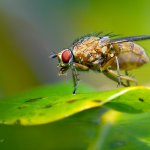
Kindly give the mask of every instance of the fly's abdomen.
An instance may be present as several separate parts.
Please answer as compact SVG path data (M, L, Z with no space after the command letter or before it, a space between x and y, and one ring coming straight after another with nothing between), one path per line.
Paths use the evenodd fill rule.
M114 50L119 51L117 50L121 51L118 53L118 57L120 69L125 70L129 70L134 69L141 66L146 63L149 62L149 59L143 48L139 45L135 43L131 42L125 42L123 43L117 43L112 45ZM112 69L116 69L116 63L114 60L114 63L112 65Z

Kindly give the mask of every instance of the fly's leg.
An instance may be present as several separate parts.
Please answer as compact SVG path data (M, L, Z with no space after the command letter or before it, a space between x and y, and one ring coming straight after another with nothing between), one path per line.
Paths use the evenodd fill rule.
M89 69L89 67L78 63L75 63L74 65L77 70L82 71L88 71Z
M106 71L108 67L115 61L115 57L113 57L108 61L104 64L105 65L100 66L100 70L102 73L105 69Z
M119 62L117 56L115 56L117 67L117 73L118 77L117 75L118 80L118 84L117 87L121 85L121 80L120 75L121 77L120 73Z
M129 71L125 70L125 75L128 76L129 76L128 72ZM130 86L130 82L127 80L126 82L128 86Z
M129 77L129 75L127 70L125 70L125 75ZM130 81L128 80L126 82L128 87L129 85L130 87ZM138 85L138 83L136 79L135 82L136 80L135 85Z
M74 65L72 67L72 75L74 87L73 94L75 94L78 86L79 80L77 71Z
M108 70L103 71L104 75L105 75L109 78L117 82L118 82L118 73L112 70L106 69ZM133 82L137 84L137 80L131 77L124 75L120 75L121 82L121 86L122 85L126 87L129 85L127 84L126 84L123 82L121 81L124 80L129 82Z
M112 80L116 82L118 82L118 76L117 72L113 71L114 70L110 70L106 69L108 70L103 71L104 75L105 75ZM126 87L128 85L124 84L121 80L120 84ZM121 77L121 76L120 75L120 77Z
M102 72L106 72L104 71L107 70L107 69L111 64L112 63L115 61L116 61L117 67L117 73L115 77L116 78L115 81L119 83L118 84L117 87L121 85L122 84L121 81L121 76L120 78L121 74L120 76L120 70L118 58L119 57L115 56L111 58L107 63L100 67L100 71ZM116 79L117 79L117 80L116 81Z
M74 86L73 94L75 94L78 86L79 80L77 70L84 71L88 71L89 70L88 66L83 65L78 63L74 63L72 66L72 74Z
M74 67L72 70L72 75L74 87L73 94L75 94L78 86L79 81L77 71Z

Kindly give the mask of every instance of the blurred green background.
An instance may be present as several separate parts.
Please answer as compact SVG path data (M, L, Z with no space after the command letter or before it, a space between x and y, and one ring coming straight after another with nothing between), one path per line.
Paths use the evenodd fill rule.
M126 0L122 1L118 0L110 0L106 1L102 0L77 0L73 1L69 0L47 0L43 1L39 0L1 0L0 3L0 96L16 95L18 93L36 86L57 82L61 80L67 80L72 77L58 77L57 61L49 59L50 51L60 51L61 49L69 47L73 40L86 33L103 31L104 33L113 32L117 34L121 34L122 36L139 35L146 35L150 34L150 1L146 0ZM87 83L99 89L108 89L115 88L116 84L100 74L91 72L89 73L81 73L80 77L82 81ZM133 75L138 79L140 84L149 84L150 65L145 65L145 66L132 72ZM148 53L150 52L150 40L139 42L145 48ZM100 82L95 82L95 80Z

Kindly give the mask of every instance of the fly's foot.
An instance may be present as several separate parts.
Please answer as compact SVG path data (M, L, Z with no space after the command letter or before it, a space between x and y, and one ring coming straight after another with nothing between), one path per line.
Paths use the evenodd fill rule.
M121 80L121 75L118 75L117 77L118 81L117 88L121 86L122 85Z

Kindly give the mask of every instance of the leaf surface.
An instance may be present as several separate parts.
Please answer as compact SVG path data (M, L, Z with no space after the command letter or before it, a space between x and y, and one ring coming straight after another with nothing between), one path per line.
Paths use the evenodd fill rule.
M41 87L14 97L0 100L0 123L5 124L12 124L31 125L35 125L48 123L56 121L65 118L81 111L97 107L105 106L119 111L121 112L134 113L150 112L150 87L144 87L140 86L125 88L119 88L114 90L108 91L97 92L93 92L91 89L89 93L84 91L89 91L89 88L85 86L85 87L81 88L80 92L76 95L72 95L69 84L62 84L60 85L54 85L43 87Z

